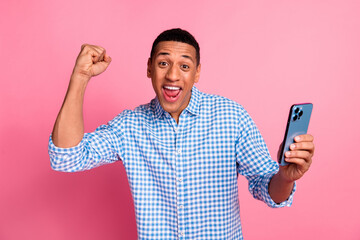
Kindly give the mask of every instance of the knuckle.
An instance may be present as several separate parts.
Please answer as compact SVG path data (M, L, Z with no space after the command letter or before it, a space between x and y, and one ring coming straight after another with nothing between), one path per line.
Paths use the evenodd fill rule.
M312 143L309 144L310 150L311 148L313 152L315 149L315 145Z
M100 49L100 52L103 56L106 52L106 50L104 49Z
M98 45L94 45L93 47L96 51L100 52L104 51L104 48Z
M85 43L81 45L81 48L82 50L88 46L89 46L89 45Z
M85 55L86 54L90 52L92 48L91 49L91 45L86 44L82 46L82 51Z
M315 139L314 138L311 134L307 134L303 136L305 136L306 141L311 142Z
M314 139L313 135L309 134L310 140L311 141L315 140Z
M311 164L312 160L312 157L310 153L305 159L308 164Z
M298 151L290 151L288 156L293 158L298 156Z

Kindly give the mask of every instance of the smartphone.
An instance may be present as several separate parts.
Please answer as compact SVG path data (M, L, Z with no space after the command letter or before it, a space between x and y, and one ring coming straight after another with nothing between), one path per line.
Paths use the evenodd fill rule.
M303 103L299 104L295 104L291 106L288 118L285 134L282 146L282 150L279 159L279 163L282 167L289 164L284 160L285 156L284 157L285 152L290 151L290 145L294 142L294 138L299 135L306 134L307 132L313 107L313 103Z

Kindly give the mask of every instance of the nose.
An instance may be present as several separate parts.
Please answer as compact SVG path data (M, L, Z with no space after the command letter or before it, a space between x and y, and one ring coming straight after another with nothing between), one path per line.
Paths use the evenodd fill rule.
M166 79L170 80L171 81L178 81L180 78L180 69L176 67L178 66L174 65L171 65L168 69L167 73L166 74Z

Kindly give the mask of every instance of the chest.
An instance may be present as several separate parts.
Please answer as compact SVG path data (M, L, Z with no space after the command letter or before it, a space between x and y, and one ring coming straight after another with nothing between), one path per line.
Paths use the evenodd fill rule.
M126 152L127 160L128 164L135 164L144 168L150 168L158 173L165 174L180 172L187 174L196 176L199 171L206 172L210 175L220 176L226 174L230 171L236 172L235 153L235 142L237 127L233 120L224 115L214 114L209 114L204 117L187 115L181 116L178 125L172 118L167 118L149 123L144 122L135 128L133 128L127 143L128 148Z

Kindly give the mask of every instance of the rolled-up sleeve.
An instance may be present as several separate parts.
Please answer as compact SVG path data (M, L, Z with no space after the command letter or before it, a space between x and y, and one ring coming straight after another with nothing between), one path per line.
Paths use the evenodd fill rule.
M287 206L291 206L296 188L296 184L294 187L288 199L281 203L277 204L270 197L268 189L269 183L271 179L279 170L278 164L272 159L265 143L258 129L250 116L246 113L241 119L239 136L236 142L236 157L238 170L239 174L245 176L249 183L249 190L253 197L264 202L269 206L275 208Z
M112 163L118 160L121 160L123 155L123 134L121 126L125 114L120 114L105 125L101 125L93 132L84 134L83 138L79 144L70 148L62 148L55 146L52 140L52 135L50 135L48 149L49 156L52 169L65 172L74 172L88 170L105 164Z

